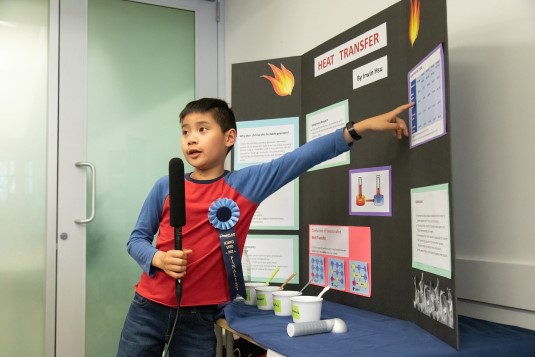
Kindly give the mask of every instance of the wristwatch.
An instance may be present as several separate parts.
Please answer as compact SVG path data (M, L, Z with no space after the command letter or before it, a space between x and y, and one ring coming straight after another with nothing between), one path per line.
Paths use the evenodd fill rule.
M348 132L355 142L361 139L362 137L355 131L354 126L355 123L353 121L349 121L346 125L346 128Z

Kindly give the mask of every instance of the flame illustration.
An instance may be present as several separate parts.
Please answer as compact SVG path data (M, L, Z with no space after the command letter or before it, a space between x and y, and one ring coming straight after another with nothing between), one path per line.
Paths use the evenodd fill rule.
M420 25L420 0L410 0L410 8L409 33L409 39L411 43L412 47L418 36Z
M268 79L271 83L276 94L280 96L290 96L295 84L295 80L292 72L287 69L281 63L281 70L272 64L268 63L272 70L275 77L273 77L266 75L262 75L261 77Z

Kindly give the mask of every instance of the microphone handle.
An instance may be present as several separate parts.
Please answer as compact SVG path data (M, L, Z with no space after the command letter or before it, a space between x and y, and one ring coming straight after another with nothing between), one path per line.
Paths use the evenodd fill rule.
M174 246L175 250L182 250L182 227L180 226L176 226L178 227L174 227ZM176 296L178 305L180 306L181 299L182 293L182 283L180 278L176 280Z

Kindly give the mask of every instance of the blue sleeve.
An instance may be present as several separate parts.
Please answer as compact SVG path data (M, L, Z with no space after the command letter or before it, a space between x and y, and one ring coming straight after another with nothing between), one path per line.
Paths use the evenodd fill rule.
M334 132L317 138L307 143L291 152L287 153L280 157L269 162L251 166L230 173L227 178L227 182L233 187L250 200L258 204L280 188L311 168L318 164L335 157L349 150L352 145L347 143L343 135L343 127Z
M160 222L162 218L162 211L165 199L169 193L168 181L168 177L164 176L157 181L146 198L134 228L127 243L127 251L141 267L145 272L151 276L155 274L156 268L151 265L152 259L157 250L152 244L155 236L159 229Z

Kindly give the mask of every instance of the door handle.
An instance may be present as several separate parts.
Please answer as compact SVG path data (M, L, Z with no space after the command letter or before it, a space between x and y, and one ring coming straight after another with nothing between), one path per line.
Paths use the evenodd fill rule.
M95 167L92 163L88 162L76 162L75 165L77 167L86 167L90 168L91 172L91 212L90 216L84 219L75 219L74 223L81 224L85 224L90 222L94 219L95 215L95 211L96 189L96 171Z

